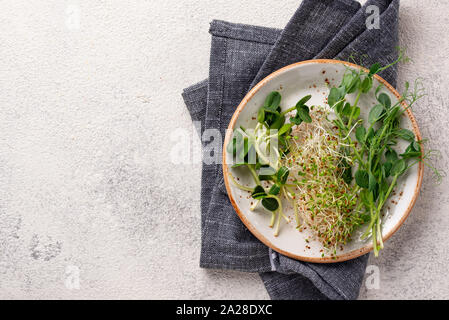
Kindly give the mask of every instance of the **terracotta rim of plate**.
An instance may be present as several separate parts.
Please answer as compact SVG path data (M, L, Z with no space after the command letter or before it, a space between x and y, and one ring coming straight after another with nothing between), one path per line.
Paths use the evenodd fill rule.
M332 263L341 262L353 259L368 253L374 249L371 243L363 247L335 257L322 257L316 258L298 255L287 252L277 247L254 227L241 211L233 197L232 194L228 177L228 173L229 169L226 160L227 156L226 147L231 138L235 124L240 114L247 104L259 90L274 78L290 69L301 65L310 64L341 64L368 72L369 70L358 65L344 61L328 59L316 59L299 62L289 65L278 70L269 75L252 88L243 99L237 108L231 119L226 133L222 155L223 171L223 175L226 188L231 203L239 217L247 228L249 229L254 236L267 246L276 251L288 257L298 260L315 263ZM419 161L418 178L413 197L401 219L393 228L390 232L382 237L385 243L400 227L408 217L418 197L422 182L424 169L423 163ZM406 110L407 114L412 124L414 132L418 141L422 140L421 134L415 118L413 114L404 101L402 105ZM376 74L374 77L388 89L399 100L402 96L386 80Z

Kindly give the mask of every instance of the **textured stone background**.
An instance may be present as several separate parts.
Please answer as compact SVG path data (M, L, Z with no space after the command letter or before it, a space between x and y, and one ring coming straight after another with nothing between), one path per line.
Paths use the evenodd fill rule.
M208 24L213 18L283 28L300 1L253 0L249 1L210 0L196 1L163 0L141 1L44 1L2 0L0 7L0 298L199 298L210 299L269 298L257 274L203 270L198 267L200 244L199 192L200 188L200 164L175 165L168 160L173 143L170 139L174 127L192 131L191 121L180 96L182 88L207 77L210 40ZM362 289L361 298L449 298L449 280L447 276L449 229L448 217L449 203L447 178L438 186L427 172L422 192L410 218L389 243L378 260L370 261L380 269L380 289L374 290ZM436 164L443 169L448 167L447 129L449 125L448 104L449 1L402 0L401 17L401 42L415 62L401 67L401 81L424 78L429 95L414 109L424 136L431 139L429 146L440 150L442 155ZM79 270L79 288L72 281Z

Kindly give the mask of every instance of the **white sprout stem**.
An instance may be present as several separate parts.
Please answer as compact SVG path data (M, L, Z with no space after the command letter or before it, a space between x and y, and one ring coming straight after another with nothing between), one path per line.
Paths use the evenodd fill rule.
M301 225L301 223L299 217L298 209L297 205L295 201L293 201L294 210L296 222L297 223L297 227L300 227Z
M380 217L377 223L377 228L378 238L379 244L381 249L385 248L384 247L382 236L381 227L381 220Z
M278 217L277 221L276 228L274 235L276 238L279 234L280 226L281 215L279 211L278 213Z
M275 222L276 214L275 212L272 212L272 215L269 227L271 228L273 227Z
M344 141L349 138L350 135L355 128L362 120L358 120L360 121L357 121L349 131L346 137L343 138L343 142Z
M244 191L247 191L252 192L253 190L252 188L246 187L238 183L230 172L229 171L229 176L236 187Z
M278 215L277 224L276 229L274 235L276 238L279 234L280 224L281 217L285 217L287 220L287 222L289 222L288 218L284 216L282 206L282 202L276 197L275 197L278 201L279 207L277 211Z

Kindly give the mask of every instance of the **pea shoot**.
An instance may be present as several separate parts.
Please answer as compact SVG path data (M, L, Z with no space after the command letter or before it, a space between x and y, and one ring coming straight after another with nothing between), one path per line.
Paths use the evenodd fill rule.
M410 93L408 82L403 97L393 104L390 97L387 93L382 92L382 84L375 89L375 95L377 102L370 110L367 122L360 118L360 108L358 104L361 95L373 90L373 76L398 62L403 58L401 51L397 61L390 65L383 67L376 63L366 72L362 70L356 71L352 69L347 70L339 87L331 88L328 98L328 103L337 117L332 121L339 129L343 144L347 146L348 156L354 160L353 164L355 184L360 188L357 207L361 212L361 217L368 222L368 227L362 238L372 237L374 253L378 257L379 250L384 247L382 238L381 221L381 212L389 197L396 186L399 178L405 174L408 169L425 158L422 149L422 141L418 141L412 131L400 127L400 118L406 110L401 103L406 102L409 108L422 97L422 93L416 85L414 91ZM398 155L395 149L400 138L410 143L406 150ZM354 105L346 101L346 96L352 93L356 94ZM355 142L353 139L355 133Z

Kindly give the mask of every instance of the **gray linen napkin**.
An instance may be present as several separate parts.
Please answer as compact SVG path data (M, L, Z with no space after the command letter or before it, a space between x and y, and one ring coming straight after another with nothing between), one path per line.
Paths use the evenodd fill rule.
M193 121L201 122L198 132L202 138L203 154L211 155L210 143L213 139L206 130L210 128L219 129L223 136L236 107L250 89L268 74L291 63L314 58L333 58L347 61L352 53L357 56L366 55L361 63L368 66L375 62L389 64L397 58L396 46L398 38L398 20L399 0L370 0L361 8L358 2L350 0L304 0L284 30L230 23L222 21L212 21L210 28L212 39L209 78L184 90L183 97ZM229 269L259 273L272 299L357 299L368 256L341 263L327 265L306 263L288 258L269 249L248 231L235 213L226 193L221 164L208 164L203 162L201 197L201 218L202 242L200 264L202 268ZM367 29L365 22L368 16L367 7L371 5L378 6L380 14L380 29ZM392 84L396 85L397 69L392 68L380 74ZM219 153L216 158L221 159Z

